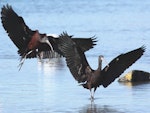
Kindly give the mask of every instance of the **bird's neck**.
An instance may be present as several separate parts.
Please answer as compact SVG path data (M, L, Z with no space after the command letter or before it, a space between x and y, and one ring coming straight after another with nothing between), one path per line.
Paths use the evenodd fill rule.
M99 57L98 65L98 69L97 70L101 71L102 65L102 61Z
M31 38L30 43L29 41L28 47L29 49L33 49L37 48L37 47L39 44L40 36L38 32L36 31Z

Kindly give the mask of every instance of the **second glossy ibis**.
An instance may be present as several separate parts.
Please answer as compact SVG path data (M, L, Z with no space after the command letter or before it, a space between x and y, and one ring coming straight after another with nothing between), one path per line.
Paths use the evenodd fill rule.
M114 58L107 66L102 69L102 64L103 56L99 56L98 67L96 70L93 70L90 66L83 51L81 49L71 38L68 34L64 33L60 36L59 44L59 48L64 55L65 59L66 57L66 62L69 69L76 81L77 79L78 83L85 88L90 90L91 94L91 99L95 98L94 97L94 94L98 86L99 87L101 85L105 88L108 86L117 78L128 68L140 58L143 54L145 50L145 47L143 46L134 50L128 52L120 55ZM94 89L93 91L91 90Z

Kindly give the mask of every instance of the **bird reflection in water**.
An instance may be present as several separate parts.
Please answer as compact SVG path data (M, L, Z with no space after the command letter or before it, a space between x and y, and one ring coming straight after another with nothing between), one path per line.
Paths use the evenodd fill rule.
M119 111L114 108L110 107L112 106L104 105L99 105L92 103L90 104L89 104L85 106L81 109L80 108L79 113L124 113L120 111Z
M45 74L49 74L49 72L52 73L56 73L54 72L58 69L62 69L64 67L64 63L63 58L54 58L50 60L46 59L38 62L38 70L44 72Z

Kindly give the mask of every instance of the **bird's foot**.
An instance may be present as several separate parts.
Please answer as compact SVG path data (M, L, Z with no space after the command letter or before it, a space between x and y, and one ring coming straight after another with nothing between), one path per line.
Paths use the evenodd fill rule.
M23 65L26 58L26 55L25 58L21 58L20 62L18 66L20 72L22 65Z
M20 64L18 65L19 69L19 72L27 56L28 55L34 51L32 50L30 51L26 54L23 55L20 61Z
M20 62L20 63L18 66L20 72L22 66L24 62Z

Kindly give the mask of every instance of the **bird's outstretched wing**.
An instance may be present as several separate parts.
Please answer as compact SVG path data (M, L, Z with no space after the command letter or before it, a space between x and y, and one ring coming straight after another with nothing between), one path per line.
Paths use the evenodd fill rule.
M88 63L85 57L84 52L82 52L80 48L78 46L67 33L63 33L62 35L61 33L59 40L59 44L58 46L61 51L66 59L67 65L69 67L70 71L75 79L80 83L81 82L85 82L87 78L85 74L85 70L88 65Z
M132 51L128 52L124 54L122 54L113 59L108 65L109 66L107 66L103 69L101 73L103 78L102 83L103 86L106 87L110 84L118 77L128 68L140 58L143 54L145 50L145 47L143 46L139 48Z
M45 58L48 57L53 57L57 56L59 57L63 56L63 54L58 47L58 42L59 44L58 40L59 42L59 37L57 38L52 37L54 36L48 36L49 41L52 45L55 52L58 52L53 54L56 54L54 55L50 52L50 48L47 44L41 43L38 49L40 53L41 52L42 52L46 53L43 55L46 55ZM70 36L72 39L76 44L77 45L78 45L81 50L81 51L85 52L92 48L96 45L96 41L97 42L95 37L87 38L72 38L72 36Z
M8 34L8 35L16 46L19 48L17 49L22 49L22 48L27 46L27 45L30 40L30 36L31 38L30 34L31 36L34 32L30 29L29 28L25 23L22 17L18 16L14 10L13 11L12 7L7 4L7 5L2 7L1 14L1 18L2 24L4 28Z
M90 49L94 47L95 46L97 41L96 42L96 37L93 37L89 38L72 38L73 41L80 47L83 52L85 52Z

